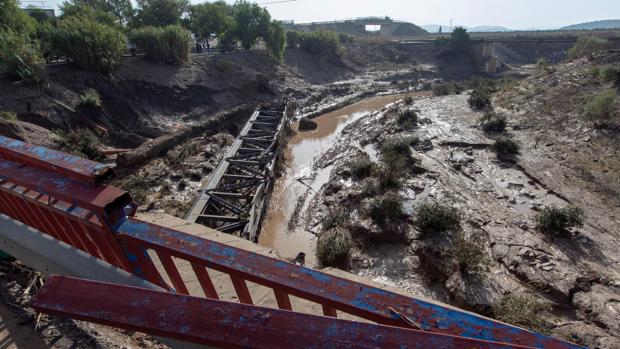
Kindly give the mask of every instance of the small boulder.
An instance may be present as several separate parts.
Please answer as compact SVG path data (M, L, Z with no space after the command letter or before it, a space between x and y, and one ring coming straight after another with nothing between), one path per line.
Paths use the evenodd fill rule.
M318 127L317 124L317 123L310 119L305 117L304 117L300 119L299 126L299 131L309 131L314 130Z

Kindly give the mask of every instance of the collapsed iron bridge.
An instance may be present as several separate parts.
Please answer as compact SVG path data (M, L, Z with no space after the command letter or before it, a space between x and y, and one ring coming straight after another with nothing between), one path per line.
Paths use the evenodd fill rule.
M290 116L291 109L285 102L273 107L260 107L252 115L210 178L204 189L188 214L186 220L213 228L226 233L237 234L251 241L257 241L260 225L273 184L275 166L277 161L281 136Z

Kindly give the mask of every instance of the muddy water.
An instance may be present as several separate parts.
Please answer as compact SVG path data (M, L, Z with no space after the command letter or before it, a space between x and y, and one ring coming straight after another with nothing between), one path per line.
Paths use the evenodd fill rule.
M296 224L296 212L304 212L317 191L328 181L331 167L316 169L315 162L320 156L334 145L344 128L349 124L406 96L406 94L394 95L373 97L332 112L321 115L314 119L318 126L315 131L298 132L290 138L284 152L284 169L281 177L276 180L267 213L263 222L258 244L273 248L278 255L284 258L293 258L300 252L304 252L306 256L306 265L315 266L314 250L317 237L311 232L305 231L302 224ZM292 128L297 131L297 123Z

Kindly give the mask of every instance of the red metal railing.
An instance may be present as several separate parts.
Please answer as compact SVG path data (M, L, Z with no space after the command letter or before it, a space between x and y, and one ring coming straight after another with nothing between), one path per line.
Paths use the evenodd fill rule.
M4 147L0 145L0 210L7 215L107 262L123 269L129 269L129 264L110 227L124 215L127 207L128 214L133 214L134 207L129 193L112 187L94 183L96 175L87 176L88 169L71 176L65 174L70 171L67 167L61 169L55 165L46 165L38 160L21 160L28 155L6 156L7 152L13 154ZM102 168L92 161L86 164L94 168ZM22 162L7 161L8 156ZM7 142L7 137L1 137L0 143ZM36 149L26 144L26 149ZM78 169L76 164L72 169Z
M292 308L289 294L321 305L325 316L336 317L339 310L383 325L410 327L411 321L427 331L471 338L543 348L579 348L570 343L503 323L461 310L401 295L251 252L128 217L117 226L118 237L131 252L128 256L134 267L134 273L161 285L163 277L159 272L148 251L155 251L177 293L189 295L187 287L172 258L190 262L207 298L218 298L206 267L229 275L240 302L252 305L253 301L246 282L252 282L272 289L279 309L296 311Z
M58 316L67 316L77 319L195 343L224 348L281 348L285 349L302 348L492 348L532 348L527 346L494 342L403 328L362 323L332 318L181 295L137 288L58 276L52 276L34 298L31 304L36 310Z

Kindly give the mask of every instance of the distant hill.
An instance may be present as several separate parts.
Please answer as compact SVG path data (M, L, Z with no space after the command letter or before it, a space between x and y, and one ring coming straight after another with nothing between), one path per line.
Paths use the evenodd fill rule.
M512 31L512 30L502 26L475 26L473 27L461 26L465 28L470 32L503 32ZM430 33L438 33L441 26L443 32L445 33L450 31L450 25L440 25L433 24L429 25L425 25L421 27Z
M572 25L560 28L562 30L584 30L607 29L620 29L620 19L613 19L611 20L602 20Z

